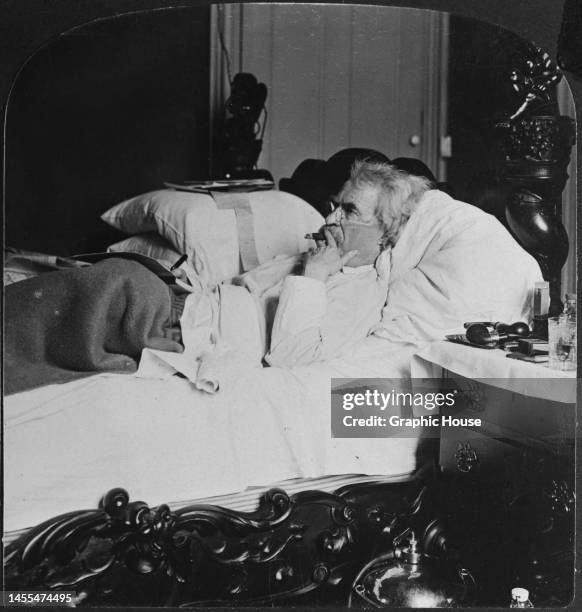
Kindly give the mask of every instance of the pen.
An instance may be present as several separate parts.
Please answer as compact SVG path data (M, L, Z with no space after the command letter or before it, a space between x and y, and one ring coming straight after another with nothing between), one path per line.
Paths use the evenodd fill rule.
M182 265L187 259L187 255L185 254L184 254L180 256L180 258L170 267L170 271L173 271Z

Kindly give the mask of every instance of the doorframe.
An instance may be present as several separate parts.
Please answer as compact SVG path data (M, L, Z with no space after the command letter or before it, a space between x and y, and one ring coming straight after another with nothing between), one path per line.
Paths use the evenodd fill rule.
M428 30L426 38L429 42L426 52L429 54L427 63L429 67L428 82L423 103L427 119L426 125L433 125L432 129L423 128L424 156L439 182L447 182L447 159L450 155L450 140L448 136L448 73L449 51L449 14L431 10L427 26Z

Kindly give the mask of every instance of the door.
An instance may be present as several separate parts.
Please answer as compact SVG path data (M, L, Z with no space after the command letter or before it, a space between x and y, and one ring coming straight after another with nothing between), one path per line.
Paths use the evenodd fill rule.
M342 148L356 146L378 149L390 157L416 157L422 159L442 181L444 170L439 154L440 139L446 132L444 107L446 92L446 15L432 11L379 6L353 6L294 4L216 5L212 37L215 41L213 70L215 99L210 105L218 111L228 94L226 66L233 77L236 71L250 72L268 87L263 147L258 166L271 171L276 180L290 176L299 163L306 158L326 158Z

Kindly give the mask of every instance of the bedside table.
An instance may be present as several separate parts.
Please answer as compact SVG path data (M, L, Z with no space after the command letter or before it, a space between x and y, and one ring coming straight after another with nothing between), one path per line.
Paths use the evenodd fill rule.
M481 575L487 605L507 605L508 592L514 585L529 588L535 605L566 605L573 589L575 432L576 428L576 372L553 371L541 365L507 359L504 351L475 348L443 341L428 345L413 358L412 377L440 378L443 391L456 390L455 405L441 408L439 465L446 493L442 493L442 502L473 568ZM444 416L453 419L480 419L480 424L468 427L443 424Z
M443 471L451 470L464 474L474 473L489 479L517 480L528 475L531 468L527 460L537 461L541 455L548 454L569 464L573 472L576 410L576 383L575 372L555 371L541 365L507 359L504 351L482 349L446 342L436 342L415 356L412 371L414 377L440 377L444 388L456 390L457 396L454 406L441 408L441 424L444 416L450 419L481 419L481 425L474 427L441 425L439 462Z

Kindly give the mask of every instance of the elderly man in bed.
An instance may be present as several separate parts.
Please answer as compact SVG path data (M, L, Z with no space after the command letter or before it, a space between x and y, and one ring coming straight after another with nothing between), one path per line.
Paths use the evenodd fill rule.
M311 318L301 330L294 329L286 307L287 301L292 302L291 288L310 281L291 277L286 279L275 321L268 360L272 364L293 361L293 351L287 356L282 347L299 331L310 330L314 345L326 347L326 327L340 324L341 315L333 316L333 304L325 305L322 281L333 284L344 262L351 267L343 269L343 277L374 263L378 277L387 285L387 300L374 301L371 296L353 296L353 309L369 312L368 319L362 325L370 325L368 333L393 341L426 341L442 339L445 334L457 331L466 320L516 320L529 317L533 285L542 278L539 267L533 258L522 249L496 219L474 207L454 200L442 192L432 189L428 180L401 172L388 164L359 161L353 165L350 178L334 201L337 210L327 218L328 245L307 257L304 276L321 282L310 282L309 297L298 301L302 310L311 308ZM327 336L332 343L341 344L340 336L348 336L346 329ZM355 319L359 314L351 312L343 315ZM318 353L311 353L306 359L318 359Z
M209 335L209 326L203 323L212 320L211 308L201 289L199 297L188 300L182 318L182 333L186 350L183 355L165 359L207 391L216 391L220 380L264 359L271 366L297 366L350 355L359 341L370 335L392 342L395 346L441 339L448 333L458 332L466 320L502 320L510 322L529 318L532 290L541 275L537 262L517 244L504 227L493 217L468 204L460 202L433 188L429 180L403 172L388 163L364 160L353 162L350 177L333 200L335 208L322 229L325 239L303 257L279 257L235 279L234 284L220 287L220 312L218 327ZM189 354L198 358L201 366L195 371L182 365ZM148 358L142 360L141 373L149 373Z
M272 366L296 366L354 355L358 344L371 336L391 342L396 347L441 339L445 334L458 332L466 320L502 320L510 322L529 318L532 289L541 276L537 262L521 248L495 218L470 205L456 201L432 187L428 179L403 172L386 162L362 160L353 163L350 176L334 199L335 210L326 220L323 239L305 256L276 258L237 278L232 285L221 285L214 291L200 284L185 302L180 320L183 348L173 340L161 336L167 291L160 281L156 312L146 306L154 299L144 300L137 277L151 273L137 269L125 279L110 283L112 260L94 266L96 278L101 276L108 299L105 312L89 290L84 301L88 325L79 325L77 334L67 336L65 353L79 364L87 351L73 345L78 339L94 349L96 323L107 321L111 310L138 312L147 325L136 334L127 327L135 317L122 323L130 335L132 351L143 348L138 375L164 376L178 370L203 390L211 392L250 366L260 367L263 359ZM99 347L100 369L120 369L132 369L133 360L124 359L118 334ZM26 342L37 343L42 330L28 329L28 339L21 342L15 332L14 351L27 350ZM136 286L129 303L115 298L116 287L123 290L130 281ZM34 319L37 327L61 312L60 307ZM68 273L76 283L87 272L54 272L62 281ZM53 350L64 340L45 335ZM46 293L39 304L58 303ZM21 309L27 300L6 301ZM121 355L114 361L108 345ZM30 291L26 281L13 285ZM10 371L19 372L17 358ZM143 277L143 288L152 283Z

